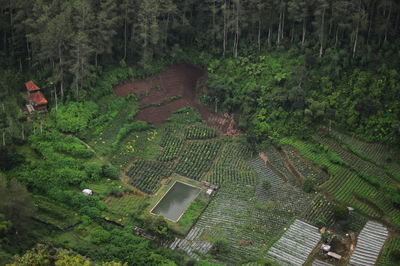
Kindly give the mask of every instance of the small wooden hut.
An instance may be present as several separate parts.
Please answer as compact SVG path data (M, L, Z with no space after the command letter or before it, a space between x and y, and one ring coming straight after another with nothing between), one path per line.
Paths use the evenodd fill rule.
M28 103L27 107L29 111L30 112L34 110L37 111L43 110L47 110L47 109L48 102L45 97L40 90L40 89L33 81L29 81L25 83L25 86L27 90L28 96Z

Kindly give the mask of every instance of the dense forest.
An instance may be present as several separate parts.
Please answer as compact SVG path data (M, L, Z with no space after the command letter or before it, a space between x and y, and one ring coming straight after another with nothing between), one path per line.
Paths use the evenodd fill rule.
M137 97L115 98L112 87L124 81L147 78L162 71L166 66L184 62L201 67L208 77L199 84L203 90L199 100L210 109L232 114L247 146L253 151L259 151L272 144L280 146L290 136L307 141L319 128L332 128L368 142L378 142L398 149L400 141L400 3L395 0L97 0L0 0L0 260L24 265L40 261L40 253L53 263L85 263L108 261L126 262L130 265L178 265L183 257L130 233L126 230L96 221L105 208L100 196L90 198L75 194L74 189L107 178L115 181L125 166L126 158L115 158L115 153L123 146L125 138L134 131L138 139L157 139L151 125L142 121L132 121L141 108ZM73 209L80 215L80 226L92 225L90 245L75 248L82 256L58 247L64 239L52 246L40 245L22 255L29 248L40 239L36 234L50 234L44 229L32 228L27 221L37 210L30 197L43 195ZM37 81L49 102L49 112L29 117L23 109L25 91L23 84L28 80ZM133 223L148 227L148 231L166 241L172 239L163 220L143 221L132 215ZM397 209L400 204L399 188L378 184L378 180L360 175L368 184L383 190L389 202ZM102 144L102 135L124 111L127 117L112 134L116 136L110 143ZM114 183L106 195L123 193ZM385 157L385 165L397 160L393 152ZM95 155L81 141L89 143L100 156ZM21 194L17 200L13 194ZM396 170L389 169L391 176Z

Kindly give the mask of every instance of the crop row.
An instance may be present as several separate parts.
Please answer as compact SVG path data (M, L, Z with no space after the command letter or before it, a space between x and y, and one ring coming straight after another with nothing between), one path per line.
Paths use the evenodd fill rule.
M331 149L337 154L347 163L356 170L361 171L378 180L383 183L388 184L392 183L392 179L387 175L383 169L369 162L364 160L352 153L343 148L339 143L332 139L326 136L315 136L315 139L321 143L327 146Z
M217 168L213 169L207 179L207 181L211 182L213 184L217 184L219 185L227 183L232 184L244 184L255 185L256 181L256 177L254 172L252 171L242 171L221 167L215 167Z
M219 167L226 167L231 169L244 170L248 171L249 170L249 166L246 161L251 155L251 154L250 150L246 147L240 144L234 143L227 143L223 148L219 157L219 159L217 163Z
M290 160L292 164L301 175L305 178L309 178L313 180L316 185L320 185L327 181L329 179L329 175L324 172L320 169L314 166L307 160L298 155L294 148L290 146L285 146L284 145L283 150Z
M265 153L266 153L267 157L268 155L269 163L282 174L285 176L286 180L290 182L292 184L297 184L296 178L295 177L287 168L285 164L284 159L276 148L272 146L270 146Z
M386 243L384 246L380 256L380 259L377 265L380 266L389 266L396 265L396 261L394 259L392 255L392 252L396 250L400 250L400 237L391 237Z
M145 207L146 201L146 197L141 196L134 194L127 194L129 193L125 194L121 197L109 197L104 200L107 208L110 212L123 216L127 217L131 215L136 212L139 212L141 208Z
M376 217L380 217L380 213L366 204L358 200L354 196L356 195L365 199L369 198L371 200L374 198L378 198L376 194L379 192L373 187L364 181L360 178L353 172L347 169L343 168L338 173L331 177L332 178L321 187L328 190L338 200L346 203L355 208L360 210L366 214ZM375 204L378 202L374 202Z
M385 163L388 150L386 146L382 144L376 143L368 143L335 131L334 132L333 130L332 135L341 142L348 146L351 150L356 152L365 156L369 159L373 161L377 161L379 163Z
M183 152L176 166L175 167L175 171L179 174L183 175L196 180L200 180L202 176L205 172L209 170L213 162L217 155L221 145L220 143L215 141L209 142L193 142L189 144Z
M332 226L334 222L334 218L333 214L334 204L325 199L325 197L320 194L317 194L317 195L312 201L310 205L307 210L306 210L302 216L304 220L314 225L319 226L325 226L330 227Z
M182 149L184 142L182 139L172 136L168 135L163 138L162 143L163 151L161 155L159 156L158 160L161 161L171 161L177 158L178 158L179 155Z
M186 128L185 133L185 138L188 139L196 139L200 140L201 139L209 139L213 138L217 136L217 132L213 129L201 126L190 126Z
M35 215L35 217L45 222L53 225L57 227L62 229L77 223L78 219L77 213L74 212L41 196L34 196L34 201L36 206L38 210Z
M129 178L128 183L133 186L142 191L149 194L155 193L160 186L160 181L165 178L166 178L171 174L171 170L164 164L160 162L146 161L140 160L135 163L128 171L126 174Z

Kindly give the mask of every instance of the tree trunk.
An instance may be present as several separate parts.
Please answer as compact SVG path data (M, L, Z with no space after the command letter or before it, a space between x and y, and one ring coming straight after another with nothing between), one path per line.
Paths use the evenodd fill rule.
M337 26L335 34L335 45L334 45L336 49L338 41L339 26Z
M356 54L357 46L358 38L359 24L357 24L357 26L356 30L354 43L353 48L353 56L352 54L353 59L355 58Z
M64 80L63 63L62 50L61 43L59 43L58 48L59 59L60 75L60 91L61 99L63 99L64 95Z
M13 22L14 24L13 17L13 9L11 3L13 1L9 0L9 6L10 22L10 28L11 44L11 53L13 57L15 52L14 49L14 27Z
M225 58L226 51L227 35L227 31L226 18L227 20L226 15L226 9L227 1L225 0L224 4L223 17L224 22L223 29L223 55Z
M358 17L357 26L354 39L353 52L352 58L354 59L356 55L358 40L358 32L359 34L360 19L362 18ZM358 12L360 15L361 11L361 0L359 2L359 8Z
M123 59L125 62L127 55L127 8L125 9L124 26L124 54Z
M384 40L387 41L388 29L388 28L390 24L390 20L392 8L392 6L389 7L389 12L386 23L385 30L385 36Z
M271 26L272 27L271 23L268 30L268 39L267 43L268 41L268 46L270 46L271 42L272 30Z
M282 24L281 29L281 40L285 39L284 38L284 34L285 18L285 5L283 5L282 10L282 21L281 26Z
M325 9L326 11L325 6L323 9L321 22L320 35L320 48L319 57L322 57L323 53L324 34L325 20Z
M234 48L234 54L233 54L235 58L238 56L238 52L239 34L239 8L240 2L239 2L236 7L236 11L235 26L235 31Z
M258 39L257 37L258 45L258 50L260 53L261 47L261 16L259 16L258 29Z
M304 17L303 21L303 25L302 40L302 46L304 46L306 34L306 20Z
M278 30L278 34L277 43L279 46L281 38L282 17L282 0L281 0L280 5L279 19Z

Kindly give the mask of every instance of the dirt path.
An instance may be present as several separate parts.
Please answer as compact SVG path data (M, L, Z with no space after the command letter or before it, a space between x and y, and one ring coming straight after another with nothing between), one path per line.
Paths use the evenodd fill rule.
M176 110L186 106L190 106L198 110L202 118L209 126L218 129L224 136L236 136L240 132L237 130L232 116L227 114L222 115L213 113L207 108L195 100L201 91L197 86L199 79L206 76L206 72L200 68L187 64L177 64L169 67L157 75L149 79L125 83L114 87L116 95L122 97L131 94L143 95L139 102L141 105L156 104L174 96L181 96L180 98L163 104L159 106L152 106L141 109L135 119L146 121L155 125L159 125L163 122Z

